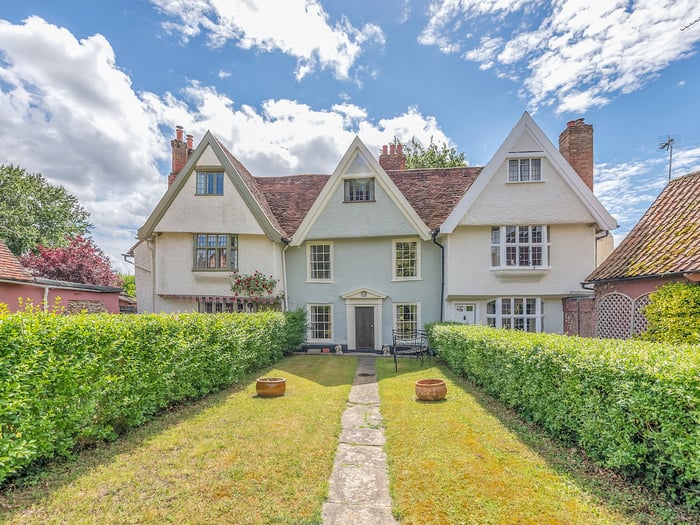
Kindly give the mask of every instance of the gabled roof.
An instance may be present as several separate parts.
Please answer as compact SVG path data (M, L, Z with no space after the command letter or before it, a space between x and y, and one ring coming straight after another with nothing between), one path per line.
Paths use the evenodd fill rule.
M700 272L700 171L671 180L635 226L620 244L597 269L587 277L586 282L604 281L675 274Z
M439 229L451 212L480 174L483 168L479 167L458 167L454 168L427 168L404 170L391 170L386 172L428 227L432 230Z
M452 233L469 209L499 170L501 164L523 134L529 132L534 139L539 143L547 158L588 211L601 229L610 230L617 228L617 222L607 211L579 176L528 113L524 112L520 119L497 151L481 172L477 180L469 187L467 192L451 212L440 229L444 233Z
M210 147L223 167L225 172L257 221L270 239L278 241L286 235L273 213L262 192L257 185L256 180L248 171L208 130L189 158L187 162L161 199L145 223L138 231L138 239L145 239L149 237L185 183L186 178L193 170L206 148Z
M33 275L24 267L22 265L17 258L1 240L0 243L0 280L9 280L23 282L33 282L34 280Z
M373 174L378 184L383 187L394 204L423 240L429 240L431 231L410 203L407 198L379 164L377 159L369 151L364 143L356 136L341 160L301 222L292 241L291 245L300 245L321 213L327 205L337 189L341 185L349 167L356 159L361 158L363 162Z

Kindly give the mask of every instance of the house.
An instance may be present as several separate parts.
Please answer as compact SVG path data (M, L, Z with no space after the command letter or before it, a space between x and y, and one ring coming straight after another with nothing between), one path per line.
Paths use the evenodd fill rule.
M564 332L564 304L581 296L580 283L612 249L605 234L617 224L593 195L593 129L581 119L570 122L560 136L560 149L556 148L526 112L485 167L406 169L402 146L385 146L377 159L357 136L331 174L255 177L208 131L195 149L190 135L184 142L182 127L171 142L173 160L168 189L138 234L138 241L128 253L134 258L139 309L143 311L251 311L255 306L244 298L234 298L229 288L229 275L234 269L244 273L260 271L277 279L285 297L285 308L306 308L309 318L308 344L320 346L339 344L351 349L378 349L391 342L392 329L419 328L430 322L445 320L550 332Z
M649 302L649 294L669 282L700 282L700 171L671 180L635 226L620 244L604 262L585 279L585 283L595 289L595 311L597 319L597 336L626 339L646 331L647 323L642 310Z
M14 312L22 309L23 305L30 303L45 310L49 310L56 305L62 307L65 313L78 313L82 311L87 311L91 313L102 312L119 313L119 298L122 288L67 282L35 277L23 266L2 241L0 241L0 303L7 304L10 311Z

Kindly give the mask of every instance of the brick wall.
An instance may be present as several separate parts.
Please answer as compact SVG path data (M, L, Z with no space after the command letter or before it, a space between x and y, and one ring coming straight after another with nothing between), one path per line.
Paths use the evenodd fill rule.
M562 299L563 311L563 332L567 335L575 335L583 337L596 337L595 299L592 295L591 297L569 297Z
M593 191L593 126L589 124L585 124L583 118L568 122L566 129L559 135L559 151L574 169L589 188Z
M88 313L103 313L108 312L108 310L103 302L94 300L69 300L64 313L71 314L77 314L85 311Z

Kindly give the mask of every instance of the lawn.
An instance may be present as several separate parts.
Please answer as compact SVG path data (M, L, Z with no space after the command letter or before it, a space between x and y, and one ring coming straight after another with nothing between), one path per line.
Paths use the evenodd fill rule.
M404 524L556 524L697 523L700 514L690 515L610 473L602 471L587 463L577 451L564 448L552 442L537 428L524 422L482 392L454 374L446 366L429 361L420 369L416 360L400 360L397 374L393 361L377 359L377 369L394 512ZM445 401L429 402L416 401L413 383L420 378L445 378L448 389Z
M251 378L240 386L171 412L121 438L118 442L83 452L78 461L56 466L32 480L33 485L27 488L9 487L0 497L0 521L12 523L92 523L107 524L146 523L203 524L318 523L340 431L340 417L345 408L357 363L355 358L331 359L297 356L283 360L264 374L287 378L287 390L284 397L260 398L255 395L255 380Z
M349 356L292 356L260 374L286 377L288 385L285 397L264 399L255 395L255 375L228 390L192 404L173 408L146 425L123 436L116 442L81 452L73 461L44 466L27 477L5 486L0 498L0 523L16 523L267 524L319 524L340 430L340 423L358 360ZM392 359L376 359L394 508L402 524L599 523L698 523L700 514L690 515L587 463L579 453L553 444L543 434L433 360L419 369L416 360L402 359L396 374ZM412 391L415 379L442 376L448 383L447 401L432 403L416 401Z

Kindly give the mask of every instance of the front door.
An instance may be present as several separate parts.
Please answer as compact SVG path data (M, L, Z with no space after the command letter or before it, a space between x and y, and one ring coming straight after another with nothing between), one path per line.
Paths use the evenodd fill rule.
M374 307L361 307L355 307L355 333L356 349L374 349Z
M476 304L471 303L461 304L455 304L455 321L461 323L471 325L475 324L475 318Z

